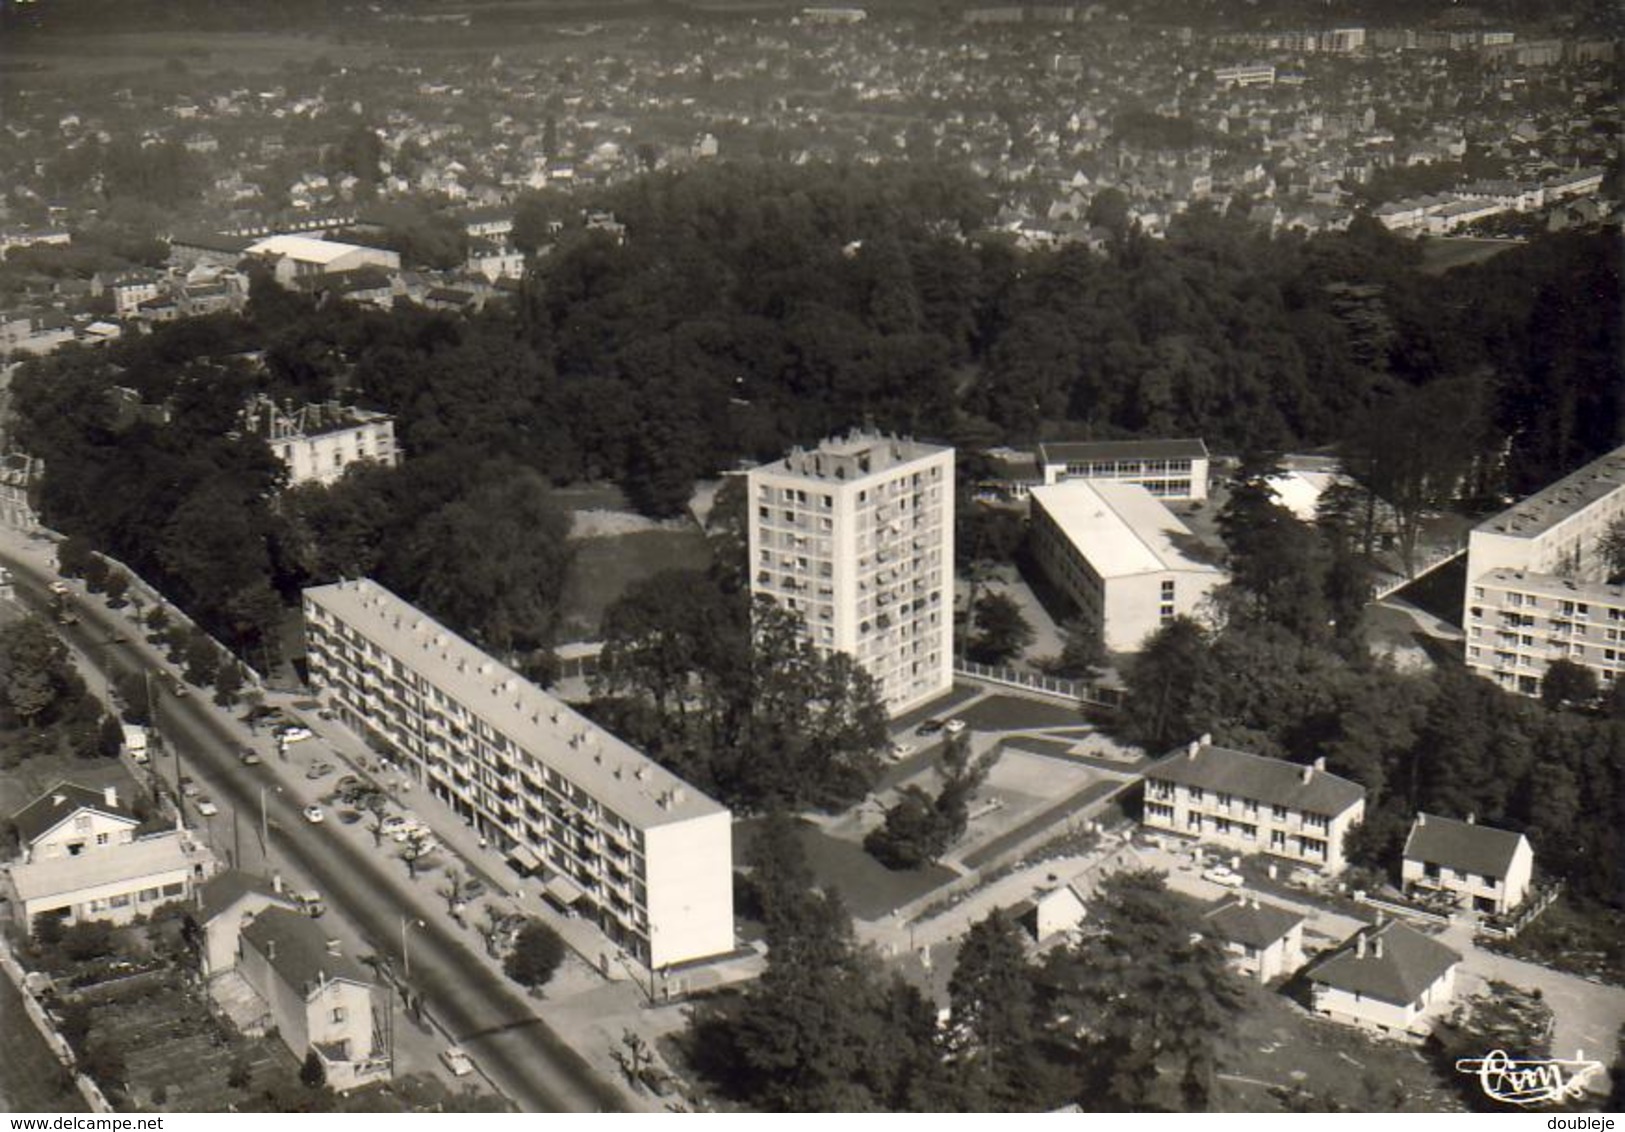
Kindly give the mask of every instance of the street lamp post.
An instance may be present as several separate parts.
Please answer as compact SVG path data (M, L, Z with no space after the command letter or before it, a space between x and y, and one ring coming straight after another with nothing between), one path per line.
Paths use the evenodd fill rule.
M403 981L410 979L410 961L408 928L412 926L420 928L425 926L423 920L414 920L404 914L401 918L401 946L403 961Z

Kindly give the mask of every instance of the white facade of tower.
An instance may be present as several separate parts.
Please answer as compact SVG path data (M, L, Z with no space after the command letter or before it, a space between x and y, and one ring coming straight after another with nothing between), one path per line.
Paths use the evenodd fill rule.
M877 680L886 711L898 715L949 690L952 685L954 478L953 449L856 431L844 438L834 438L748 472L752 591L802 615L811 641L821 650L846 652Z

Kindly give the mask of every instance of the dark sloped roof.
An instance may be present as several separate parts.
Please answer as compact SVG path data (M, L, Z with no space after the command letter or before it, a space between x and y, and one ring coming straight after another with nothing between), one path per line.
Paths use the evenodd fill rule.
M1507 875L1514 855L1523 836L1517 833L1423 813L1419 813L1410 831L1404 850L1404 858L1447 867L1456 871L1503 878Z
M1297 925L1305 921L1303 916L1268 903L1254 902L1235 897L1228 897L1204 915L1204 920L1220 938L1261 949L1270 946L1285 936Z
M103 792L82 787L64 781L43 794L37 799L17 812L13 818L23 843L30 844L81 810L88 809L135 824L138 819L122 804L109 805Z
M1229 793L1244 798L1334 817L1361 800L1365 792L1362 786L1323 770L1209 744L1198 745L1193 758L1189 748L1181 748L1148 768L1145 777Z
M1147 439L1135 440L1048 443L1039 446L1038 453L1041 462L1048 464L1110 459L1136 459L1205 458L1209 453L1202 439Z
M372 981L367 971L353 957L329 954L327 934L315 921L300 913L273 906L260 914L242 931L242 938L267 958L267 962L283 981L306 995L318 982L342 979L368 985Z
M1398 921L1391 921L1380 928L1362 928L1329 957L1316 964L1307 974L1311 981L1395 1005L1409 1005L1463 957L1457 952ZM1358 941L1362 933L1366 939L1364 957L1358 954Z
M283 899L275 890L269 881L238 869L227 869L210 878L200 889L199 922L206 923L228 909L246 894L255 893L278 900Z
M172 246L176 244L232 254L240 254L254 241L248 238L231 236L215 233L188 231L175 233L170 240Z

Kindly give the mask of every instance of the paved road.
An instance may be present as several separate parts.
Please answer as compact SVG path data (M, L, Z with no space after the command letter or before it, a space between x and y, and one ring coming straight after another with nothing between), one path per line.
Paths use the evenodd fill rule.
M464 1045L521 1109L538 1112L618 1110L622 1107L614 1090L536 1016L511 985L485 968L436 916L425 914L422 896L380 859L348 844L334 832L305 824L293 793L269 791L264 796L277 854L317 884L332 908L382 955L398 954L402 915L422 919L425 926L413 928L411 947L412 988L421 995L430 1013ZM239 737L202 694L179 699L163 692L155 696L156 721L164 738L216 800L228 803L244 814L259 814L264 768L245 768L232 753ZM143 641L97 599L75 601L81 624L61 627L75 648L111 673L164 670ZM0 555L13 569L20 599L44 609L53 575L40 559L12 552L8 546ZM129 635L127 644L107 643L116 635ZM167 758L161 773L173 781Z

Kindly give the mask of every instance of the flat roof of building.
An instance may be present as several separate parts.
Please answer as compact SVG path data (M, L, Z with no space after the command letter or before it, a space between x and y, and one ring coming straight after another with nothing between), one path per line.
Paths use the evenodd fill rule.
M1031 498L1049 515L1073 545L1077 547L1103 579L1169 571L1221 574L1219 567L1199 557L1204 547L1191 530L1143 486L1127 483L1078 479L1032 489Z
M725 807L370 578L305 589L304 600L323 609L419 673L492 728L519 744L525 751L637 827L646 829L728 812Z
M1544 533L1565 519L1585 509L1625 486L1625 446L1621 446L1479 524L1473 531L1511 537L1534 538Z
M25 901L93 888L191 868L196 858L181 833L170 832L161 835L101 848L75 855L11 866L12 882L20 899Z
M855 482L868 476L889 472L914 461L953 452L952 448L919 442L912 439L853 429L847 436L826 438L814 449L795 448L784 458L752 469L752 474L765 473L832 482Z
M298 261L321 264L331 263L353 252L377 250L365 246L296 235L277 235L256 241L247 247L246 253L257 255L285 256Z
M1625 605L1625 584L1612 584L1600 582L1571 581L1556 575L1502 568L1490 571L1474 579L1471 584L1516 590L1520 592L1563 599L1594 601L1604 604Z
M1207 458L1209 454L1204 441L1198 438L1184 439L1156 439L1076 442L1056 442L1038 445L1038 456L1041 464L1055 464L1109 460Z

